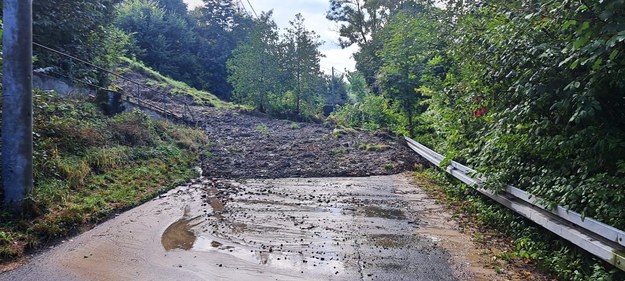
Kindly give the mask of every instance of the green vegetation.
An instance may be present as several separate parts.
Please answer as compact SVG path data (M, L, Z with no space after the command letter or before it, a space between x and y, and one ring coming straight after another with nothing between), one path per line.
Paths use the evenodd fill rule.
M207 144L206 136L200 131L189 129L163 121L154 121L141 112L126 113L109 118L103 115L92 102L84 100L63 99L48 93L37 92L35 99L35 186L27 201L23 214L16 215L0 210L0 262L21 256L25 250L36 248L43 243L83 230L84 226L98 222L113 214L137 205L196 176L194 168Z
M625 3L621 1L466 1L446 0L434 5L427 1L333 0L327 17L341 24L341 38L344 45L359 44L360 50L355 56L360 74L351 93L352 103L344 106L330 118L340 125L369 129L387 128L399 134L407 134L445 154L447 159L455 159L473 166L487 181L487 187L497 190L511 184L543 198L548 206L563 206L621 229L625 229L625 142L625 78L625 35L622 27L625 22ZM566 279L582 280L555 261L550 267ZM361 86L363 77L370 89L363 91ZM585 272L595 269L585 267L578 271ZM518 227L509 226L510 230L521 231Z
M260 123L256 128L256 130L264 136L266 137L269 136L269 129L267 125L263 123Z
M271 13L263 13L260 18L256 20L247 40L243 42L233 51L233 56L227 63L229 74L228 80L234 88L234 100L242 104L252 106L262 112L277 116L300 120L320 119L324 103L335 102L341 103L346 97L336 97L330 94L333 82L336 96L345 95L344 84L338 79L323 76L320 71L320 62L321 54L318 48L321 44L319 37L314 31L307 30L304 25L304 19L301 14L297 14L295 19L284 35L280 36L278 30Z
M415 175L416 182L430 192L435 193L443 192L444 196L443 201L458 213L464 215L468 214L476 219L477 227L496 230L510 237L513 241L515 251L502 253L498 256L507 261L514 259L530 260L537 264L539 268L555 273L560 279L577 281L590 280L625 280L625 273L591 257L582 250L567 242L558 238L558 236L525 219L520 218L512 211L498 204L494 204L487 198L482 196L470 187L437 170L418 171ZM503 270L501 267L495 270Z
M117 27L132 35L136 47L130 50L130 55L137 58L157 71L171 77L176 80L183 81L195 88L208 91L226 100L230 99L232 88L227 81L226 61L232 56L232 50L245 38L253 23L251 18L240 10L237 6L237 1L231 0L204 0L204 5L189 12L185 3L181 0L128 0L117 6L114 22Z
M219 108L232 108L236 107L232 104L221 100L209 92L198 90L190 86L183 82L177 81L158 72L152 69L141 62L123 57L119 59L123 63L118 71L122 72L132 71L141 74L148 80L146 83L153 87L169 89L169 93L176 95L188 95L192 97L195 103L203 105L213 106Z
M116 6L122 0L65 0L60 3L56 1L33 1L33 37L35 42L60 50L96 64L104 68L110 68L117 62L117 58L128 50L132 44L130 36L112 25ZM108 86L111 78L105 73L73 60L69 60L55 53L46 51L39 47L35 46L34 52L37 58L34 63L35 68L48 68L51 74L81 79L89 83L104 87Z
M369 131L375 131L385 129L390 129L395 132L401 133L405 132L403 125L405 118L395 110L383 96L378 96L368 93L355 102L341 106L329 116L329 120L341 126L347 127L358 128Z
M385 144L359 144L358 147L359 149L367 151L382 151L386 150L390 148L390 146Z
M331 137L338 138L336 139L341 138L345 135L352 133L356 132L355 131L354 129L347 127L339 127L334 129L333 130L331 134L333 136Z
M293 121L289 127L290 129L295 130L300 129L301 127L299 123L294 122Z

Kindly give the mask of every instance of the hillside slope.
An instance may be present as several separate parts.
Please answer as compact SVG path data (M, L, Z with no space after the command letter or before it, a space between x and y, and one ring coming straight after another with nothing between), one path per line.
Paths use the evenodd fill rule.
M146 66L142 62L126 58L121 58L121 64L117 67L116 72L121 74L128 79L141 85L141 86L123 79L117 79L113 82L114 88L120 89L124 93L154 101L172 103L207 106L221 108L236 108L234 104L220 100L219 98L209 92L198 90L188 85L183 82L177 81L158 72Z

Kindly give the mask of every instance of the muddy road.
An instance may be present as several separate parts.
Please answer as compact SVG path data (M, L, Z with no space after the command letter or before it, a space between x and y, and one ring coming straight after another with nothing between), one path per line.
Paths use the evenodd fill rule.
M480 252L467 234L461 233L450 215L419 187L411 182L411 172L420 159L406 147L401 139L382 133L375 134L337 129L330 125L284 121L257 114L200 107L202 114L201 125L209 137L209 156L202 161L203 176L189 184L173 190L143 205L122 214L80 235L31 258L29 263L15 270L0 275L1 280L337 280L508 280L486 267Z
M103 224L35 258L28 264L14 271L0 275L1 280L497 280L493 273L473 267L472 256L476 255L469 238L458 232L449 215L417 186L410 183L410 174L354 178L311 178L224 180L202 178L190 185L181 187Z

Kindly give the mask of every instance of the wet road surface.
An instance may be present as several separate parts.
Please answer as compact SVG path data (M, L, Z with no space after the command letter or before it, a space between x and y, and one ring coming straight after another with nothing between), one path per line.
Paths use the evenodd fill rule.
M448 215L416 186L410 184L409 174L362 178L291 179L230 181L201 178L189 186L181 187L109 221L32 259L30 263L14 271L0 275L0 280L477 280L494 280L486 273L477 271L471 265L470 239L457 232Z

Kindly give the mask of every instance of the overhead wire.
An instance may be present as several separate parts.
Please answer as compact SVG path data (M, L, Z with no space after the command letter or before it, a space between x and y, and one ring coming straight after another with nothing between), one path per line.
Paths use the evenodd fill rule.
M71 59L82 63L93 68L121 79L136 85L139 92L139 88L155 91L159 91L151 86L148 86L133 80L122 75L109 70L103 68L95 64L47 46L40 44L36 42L33 42L33 45L43 49ZM64 74L59 72L53 71L48 71L52 74L68 79L73 82L81 84L85 86L89 86L97 90L108 90L105 88L103 88L90 82L78 79ZM164 105L164 109L161 109L165 114L175 116L175 113L168 111L166 105ZM193 112L188 108L188 104L185 104L187 110L192 118L195 119ZM138 100L139 104L145 106L145 102L143 102L137 97L134 98ZM45 73L40 73L46 76L50 76Z
M253 6L250 1L251 0L246 0L250 7L257 19L258 17L258 15L255 10Z
M76 57L58 50L54 49L38 43L37 42L33 42L33 46L34 45L41 48L75 60L99 70L116 77L127 81L134 84L141 86L144 86L139 83L123 76L119 74L103 68L94 64Z
M246 14L250 16L251 16L251 14L247 9L243 2L242 1L242 0L237 1L239 2L239 4L243 11L245 11L245 15Z

